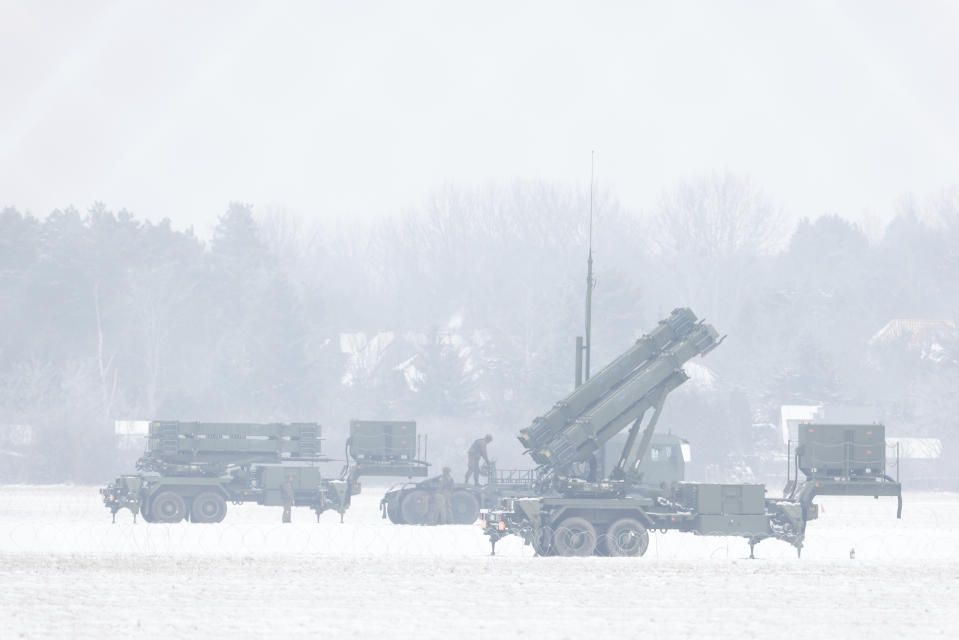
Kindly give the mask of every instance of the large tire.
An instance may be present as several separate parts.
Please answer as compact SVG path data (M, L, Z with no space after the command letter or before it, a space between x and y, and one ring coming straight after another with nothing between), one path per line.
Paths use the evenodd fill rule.
M464 490L453 491L450 501L453 519L453 524L471 524L475 523L479 516L479 503L476 497L468 491Z
M426 524L429 511L430 493L424 490L419 489L415 489L402 496L400 507L400 512L405 523L412 525Z
M548 526L544 526L533 530L531 538L531 545L537 556L546 556L555 555L555 551L552 545L553 533L552 529Z
M152 498L150 511L154 522L161 523L176 523L182 521L186 514L186 506L182 497L173 491L163 491Z
M220 522L224 519L227 512L227 504L221 495L211 491L201 493L194 498L190 511L190 518L193 523L215 523Z
M610 556L641 556L646 553L649 543L649 534L643 524L634 518L622 518L611 525L605 537L605 546Z
M153 518L150 511L151 506L152 506L148 500L144 500L140 505L140 514L142 518L145 522L150 523L154 522Z
M583 518L577 517L571 517L562 521L555 529L553 536L553 546L557 554L561 556L589 556L593 554L596 548L597 536L596 531L592 524Z
M392 523L400 525L405 523L400 508L400 502L398 498L393 498L386 501L386 510L387 516Z

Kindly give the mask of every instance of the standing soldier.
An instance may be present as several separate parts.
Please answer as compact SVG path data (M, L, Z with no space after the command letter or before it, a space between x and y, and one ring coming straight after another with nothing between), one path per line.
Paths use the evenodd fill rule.
M294 486L292 480L292 476L287 475L280 488L281 496L283 503L283 508L282 523L291 523L292 508L294 501Z
M440 524L453 524L451 501L452 493L454 486L454 481L451 475L451 469L444 466L442 474L437 480L434 490L431 492L429 500L429 508L426 523L431 525Z
M443 472L439 484L439 490L442 497L442 516L445 524L453 524L452 503L452 494L455 484L452 476L450 467L444 467Z
M474 485L479 486L479 462L481 458L489 466L489 461L487 453L487 444L492 441L492 436L488 433L484 438L476 439L468 450L468 468L465 481L468 485L471 474L474 478Z

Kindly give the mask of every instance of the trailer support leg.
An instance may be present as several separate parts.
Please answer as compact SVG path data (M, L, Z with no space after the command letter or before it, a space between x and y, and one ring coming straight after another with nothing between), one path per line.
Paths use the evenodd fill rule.
M755 539L750 539L749 542L750 550L750 554L749 558L751 559L755 559L754 552L754 548L757 542Z
M901 490L897 497L898 499L897 515L897 519L901 519L902 507L902 499Z

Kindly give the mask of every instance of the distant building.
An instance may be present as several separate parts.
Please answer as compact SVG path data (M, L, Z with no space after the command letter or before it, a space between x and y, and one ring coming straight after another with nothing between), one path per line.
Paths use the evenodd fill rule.
M339 336L340 351L347 357L346 371L340 381L346 386L352 386L356 384L368 384L372 380L391 380L395 371L403 376L405 384L415 391L418 378L417 361L421 360L425 337L414 334L398 335L393 332L383 332L368 336L364 333L344 333Z
M783 405L780 410L781 416L781 420L780 425L782 440L784 444L797 439L798 435L798 426L800 423L811 422L822 415L823 405Z
M952 335L956 330L956 325L952 322L943 320L893 319L876 332L869 341L871 345L885 343L900 339L904 337L908 338L910 346L918 347L928 345L945 335Z

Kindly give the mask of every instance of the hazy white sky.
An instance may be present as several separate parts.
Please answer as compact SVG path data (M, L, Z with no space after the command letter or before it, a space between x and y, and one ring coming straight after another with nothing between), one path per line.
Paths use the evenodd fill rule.
M382 216L416 206L444 183L471 185L523 177L588 185L591 149L597 153L597 180L613 190L629 209L646 210L681 178L716 169L747 174L793 217L835 212L856 220L888 218L898 197L909 190L923 196L959 181L959 5L948 2L579 2L134 2L0 2L0 204L42 215L71 204L84 209L97 200L153 220L168 217L205 235L231 200L287 209L305 216Z

